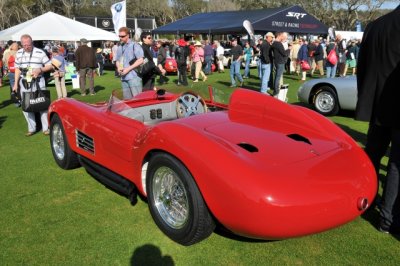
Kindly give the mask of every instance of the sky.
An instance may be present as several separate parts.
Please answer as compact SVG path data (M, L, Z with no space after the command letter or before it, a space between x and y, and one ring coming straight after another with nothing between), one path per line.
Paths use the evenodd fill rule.
M395 9L400 3L400 1L387 1L380 7L383 9Z

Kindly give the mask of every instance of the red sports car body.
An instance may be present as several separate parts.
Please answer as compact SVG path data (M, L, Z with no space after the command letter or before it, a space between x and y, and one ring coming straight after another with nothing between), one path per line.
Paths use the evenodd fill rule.
M207 104L199 96L189 93L181 95L159 93L152 91L143 93L131 100L121 101L112 96L108 103L93 105L66 98L53 102L49 109L51 136L50 140L55 161L65 170L83 165L88 172L108 186L127 196L134 202L137 193L147 197L150 211L156 223L165 234L180 244L189 245L206 238L214 229L216 221L234 233L242 236L265 239L282 239L316 233L347 223L360 215L373 200L377 190L377 179L372 165L366 155L353 139L329 120L315 112L299 106L293 106L259 93L238 88L232 95L228 106L215 104L212 99L208 103L208 109L224 109L212 112L207 109Z

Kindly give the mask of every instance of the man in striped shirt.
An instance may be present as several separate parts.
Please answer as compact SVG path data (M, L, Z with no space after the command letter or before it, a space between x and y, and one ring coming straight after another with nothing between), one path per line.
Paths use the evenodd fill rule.
M13 91L17 92L18 86L19 84L21 91L21 97L23 97L23 93L31 89L26 87L26 85L31 83L32 79L39 79L39 85L42 90L46 89L45 84L45 80L42 74L53 69L51 62L44 51L33 46L33 42L31 36L27 34L23 34L20 39L23 48L17 51L15 62L15 82L13 87ZM23 111L23 113L28 125L28 131L24 136L31 136L36 133L37 129L36 130L35 112L27 112ZM49 135L47 115L47 110L40 112L43 134ZM36 88L32 88L32 90L36 90ZM24 79L27 82L23 82Z

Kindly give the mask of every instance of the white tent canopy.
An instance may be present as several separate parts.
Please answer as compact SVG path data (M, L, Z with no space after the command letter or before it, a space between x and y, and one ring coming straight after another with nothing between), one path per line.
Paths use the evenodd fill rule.
M28 33L34 41L41 40L79 41L82 37L88 40L118 40L117 35L113 32L109 32L65 17L52 12L48 12L44 14L20 24L4 30L0 32L0 40L9 41L7 40L19 41L21 36Z

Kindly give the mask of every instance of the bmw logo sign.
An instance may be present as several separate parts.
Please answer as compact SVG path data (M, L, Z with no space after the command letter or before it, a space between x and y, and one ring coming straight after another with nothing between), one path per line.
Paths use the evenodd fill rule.
M109 27L110 25L110 21L108 20L103 20L102 23L103 27Z
M122 10L122 4L118 3L115 7L115 9L118 13L119 12Z

